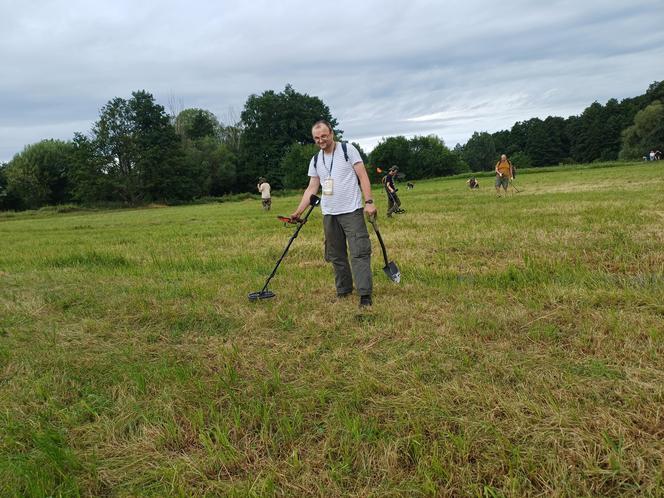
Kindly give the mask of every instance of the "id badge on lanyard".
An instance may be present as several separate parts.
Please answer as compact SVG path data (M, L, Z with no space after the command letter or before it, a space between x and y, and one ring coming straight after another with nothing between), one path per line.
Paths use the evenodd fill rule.
M329 196L333 195L333 191L334 181L332 177L329 177L323 181L322 190L323 195L325 195Z
M333 196L333 190L334 182L332 176L332 170L334 163L334 156L336 149L336 142L332 152L332 156L328 177L323 181L322 188L322 194L326 196ZM325 166L325 156L323 152L323 163Z

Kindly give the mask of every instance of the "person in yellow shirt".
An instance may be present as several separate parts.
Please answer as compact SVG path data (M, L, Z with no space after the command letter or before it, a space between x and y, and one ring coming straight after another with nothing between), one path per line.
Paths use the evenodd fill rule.
M497 195L500 196L500 187L502 187L506 196L510 180L514 179L513 178L513 168L512 164L509 160L505 154L502 154L500 160L496 164L495 168L496 176L495 186Z

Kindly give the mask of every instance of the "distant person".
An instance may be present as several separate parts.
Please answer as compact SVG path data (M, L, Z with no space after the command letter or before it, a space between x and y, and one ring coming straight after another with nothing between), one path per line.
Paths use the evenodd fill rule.
M513 178L513 169L512 164L509 160L505 154L502 154L499 161L497 162L495 167L496 177L495 185L496 191L497 196L500 196L500 188L502 187L506 196L510 180L514 179Z
M661 160L662 158L662 152L660 150L656 150L655 153L655 160Z
M387 175L382 180L382 182L387 194L388 206L387 217L392 217L392 213L401 213L405 211L401 207L401 202L397 194L397 190L394 184L394 178L398 172L398 166L392 166L388 171Z
M651 150L649 154L649 159L650 161L654 161L656 157L655 152L654 150Z
M270 210L271 206L271 186L264 177L261 177L257 186L258 191L261 193L262 204L263 210Z
M479 183L476 178L477 177L472 177L466 181L470 189L479 189Z

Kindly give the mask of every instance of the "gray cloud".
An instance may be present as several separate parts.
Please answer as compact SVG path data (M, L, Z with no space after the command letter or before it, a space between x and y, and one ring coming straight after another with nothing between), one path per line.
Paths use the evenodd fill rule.
M345 0L328 5L292 0L279 3L260 1L129 2L35 1L11 5L8 0L0 0L0 59L4 73L0 81L0 160L8 160L28 144L44 138L70 139L75 131L88 132L102 107L109 99L140 89L151 91L163 106L173 99L187 107L204 107L223 119L231 107L238 114L248 96L269 89L281 90L289 82L298 91L321 97L339 120L346 137L370 149L382 136L438 133L450 146L466 140L473 131L507 129L516 121L536 116L577 114L592 102L641 94L653 80L662 80L661 64L664 59L664 7L660 0L612 1L554 1L543 5L517 0L498 3L482 0L446 3L422 0L383 2L372 0L359 4Z

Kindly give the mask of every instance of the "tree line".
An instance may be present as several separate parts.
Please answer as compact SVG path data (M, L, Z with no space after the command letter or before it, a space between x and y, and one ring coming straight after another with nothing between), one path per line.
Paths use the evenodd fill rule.
M513 163L521 167L536 167L572 163L588 163L598 161L631 160L640 159L652 149L664 150L664 82L654 82L643 95L622 100L610 99L605 105L595 102L589 106L579 115L566 118L549 116L544 120L537 118L515 123L510 130L504 130L493 133L475 132L465 145L457 144L454 151L461 156L473 171L492 170L497 156L506 153Z
M321 98L298 93L288 84L281 93L270 90L248 98L238 119L224 124L209 110L194 108L169 113L145 90L133 92L129 99L115 97L100 109L99 117L87 134L76 133L70 141L48 139L27 146L10 161L0 165L0 210L23 210L58 204L112 204L135 205L151 202L173 203L234 193L254 191L258 176L264 176L277 188L301 188L306 185L309 160L318 151L311 138L310 125L321 118L331 122L338 139L343 139L343 131ZM493 133L475 132L465 145L458 145L451 151L438 136L386 137L368 155L355 143L374 182L380 175L380 168L397 165L409 180L492 169L499 154L505 152L518 167L543 166L567 163L639 158L651 148L664 149L664 82L654 82L643 95L618 101L613 98L604 105L594 102L580 116L538 118L516 123L511 129Z

